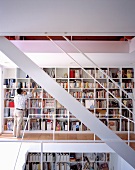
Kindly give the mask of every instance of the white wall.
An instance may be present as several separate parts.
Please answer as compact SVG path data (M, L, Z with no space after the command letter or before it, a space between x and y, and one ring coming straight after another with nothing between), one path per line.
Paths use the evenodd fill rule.
M17 36L23 33L29 35L34 35L32 34L38 35L42 34L46 35L46 32L55 34L59 35L65 33L72 35L106 35L124 35L122 34L129 35L135 35L135 9L134 11L135 4L135 0L101 0L69 0L39 0L41 1L33 0L28 0L30 1L25 0L21 1L15 0L13 1L5 0L1 1L0 10L0 22L1 20L0 29L0 35L10 35L16 33Z

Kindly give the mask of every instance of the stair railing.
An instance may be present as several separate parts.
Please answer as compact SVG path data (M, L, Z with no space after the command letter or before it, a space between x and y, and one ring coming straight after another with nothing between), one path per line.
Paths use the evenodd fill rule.
M122 106L126 108L133 116L135 114L123 103L116 97L106 88L94 77L85 69L84 70L83 66L78 63L72 56L67 53L56 43L48 36L47 36L50 41L56 46L64 53L70 57L78 66L80 66L81 69L86 73L93 79L104 89L119 102L120 102ZM100 71L100 72L113 82L121 91L125 93L128 97L134 101L135 101L135 99L132 97L123 89L109 76L97 65L89 58L83 53L74 45L65 37L63 35L64 39L65 39L80 53L84 56L96 66Z

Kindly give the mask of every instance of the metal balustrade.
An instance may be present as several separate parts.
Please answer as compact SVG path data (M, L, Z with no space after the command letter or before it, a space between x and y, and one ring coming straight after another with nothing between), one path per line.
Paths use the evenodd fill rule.
M38 117L41 116L42 118L46 115L42 114L41 115L37 114L29 114L26 122L25 125L22 136L20 146L18 151L16 160L14 168L14 170L16 170L16 166L17 162L20 152L22 145L23 142L35 142L39 143L37 142L41 143L41 156L43 153L43 143L51 143L49 142L54 143L72 143L70 142L75 143L77 142L82 143L106 143L106 141L113 142L115 141L110 140L96 140L96 136L94 133L94 140L56 140L55 137L55 130L53 130L52 135L53 133L53 137L52 140L33 140L35 141L31 140L23 140L25 135L26 129L27 126L31 116L33 117L38 116ZM134 127L135 125L135 121L129 119L121 115L121 118L123 118L127 120L128 120L128 138L127 140L123 140L123 142L127 143L130 147L130 143L132 142L135 143L135 140L131 140L130 135L130 122L134 123ZM41 157L41 170L42 170L42 155ZM114 142L116 142L117 145L117 140ZM7 140L6 142L8 142Z

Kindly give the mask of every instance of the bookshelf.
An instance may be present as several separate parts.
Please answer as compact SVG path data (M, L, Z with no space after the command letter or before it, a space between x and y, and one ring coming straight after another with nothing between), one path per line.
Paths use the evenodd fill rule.
M85 69L90 75L80 68L75 67L69 68L56 68L54 67L50 68L41 68L51 77L63 88L97 117L107 126L113 131L122 132L127 132L129 127L129 131L134 132L134 124L131 122L129 126L127 120L120 116L124 116L127 118L134 119L132 115L129 110L133 111L134 108L132 99L123 93L121 89L118 88L116 84L117 84L122 88L132 97L134 96L134 68L122 67L117 68L113 67L106 67L100 68L117 83L115 84L96 68L92 68L86 67ZM32 132L53 133L51 132L60 133L64 132L73 133L90 133L91 131L79 120L63 106L49 94L39 85L37 89L33 96L26 103L26 110L24 114L24 121L22 126L22 130L29 114L36 114L31 116L27 127L27 131ZM14 104L13 99L16 93L16 89L20 87L26 90L28 93L32 91L36 82L19 68L4 68L4 79L3 83L4 93L4 120L3 122L4 132L11 132L13 129L13 118ZM115 99L108 91L112 93L118 100ZM127 108L126 108L120 103L122 102ZM102 88L103 85L106 89ZM40 116L41 113L44 116Z
M54 170L52 169L59 170L84 170L88 169L93 170L101 170L99 169L105 170L109 170L110 158L110 154L108 153L43 153L43 169L46 170ZM30 152L32 153L28 153L26 162L25 166L25 170L29 170L40 169L41 165L41 153L40 153Z

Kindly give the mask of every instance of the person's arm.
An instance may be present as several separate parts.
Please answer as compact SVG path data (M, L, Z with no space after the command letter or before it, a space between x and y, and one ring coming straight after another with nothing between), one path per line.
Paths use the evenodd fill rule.
M25 91L24 94L25 100L26 100L31 97L32 97L32 96L37 88L36 86L35 86L31 93L27 94Z
M37 86L35 86L31 93L32 93L32 96L37 88Z

